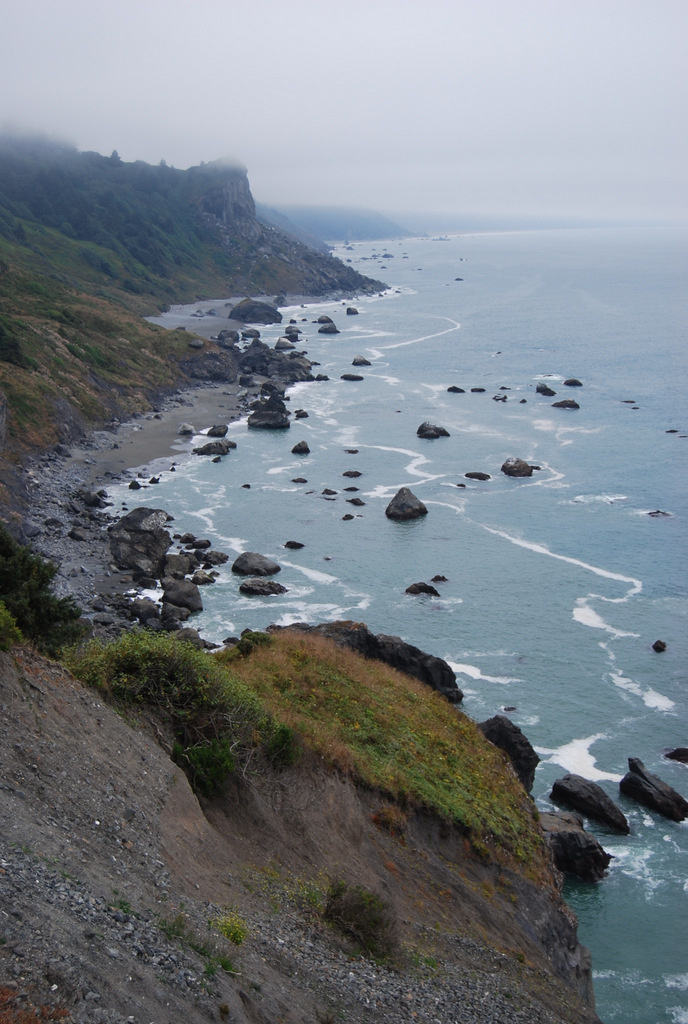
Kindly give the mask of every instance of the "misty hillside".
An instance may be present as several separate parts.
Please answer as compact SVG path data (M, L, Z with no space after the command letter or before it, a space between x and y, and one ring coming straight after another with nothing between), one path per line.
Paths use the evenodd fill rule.
M299 295L322 296L366 294L379 290L383 284L360 275L346 264L258 221L245 169L217 162L180 171L162 164L124 163L114 151L109 158L42 139L0 138L0 461L13 461L13 453L70 440L90 425L149 407L151 398L189 380L180 365L189 355L189 337L181 332L167 332L140 319L173 304L223 297ZM203 366L195 367L194 376L203 380Z

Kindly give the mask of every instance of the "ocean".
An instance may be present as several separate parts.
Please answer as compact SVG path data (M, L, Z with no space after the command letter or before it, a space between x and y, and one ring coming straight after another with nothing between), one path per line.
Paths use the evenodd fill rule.
M672 823L619 795L618 785L631 755L687 796L688 768L663 757L670 748L688 745L687 413L688 373L684 335L687 232L669 228L617 228L496 233L358 243L337 248L339 257L391 286L378 296L286 308L283 326L260 328L263 340L274 344L290 317L302 328L302 347L329 381L295 385L289 407L309 413L280 432L248 430L245 419L229 426L238 448L219 463L181 453L174 474L163 470L160 485L137 492L136 503L166 508L180 532L190 530L230 554L254 550L278 560L287 594L266 598L243 597L227 563L216 585L203 588L204 609L193 622L210 641L277 623L350 619L365 622L372 631L395 634L451 663L465 696L462 709L478 721L507 710L541 755L532 794L541 810L553 808L548 796L554 779L573 771L600 783L627 815L633 832L625 838L588 823L614 860L601 883L566 882L565 896L579 919L579 937L592 951L598 1014L606 1024L688 1024L688 822ZM388 520L383 510L400 487L407 486L428 506L427 517L402 524ZM531 478L509 479L500 468L512 456L538 466ZM438 576L438 595L409 596L405 587ZM445 428L450 436L422 441L415 431L426 420ZM322 312L332 317L341 333L322 336L315 321ZM131 507L131 493L124 484L108 489L117 502ZM580 409L553 408L562 398L574 398ZM309 456L290 454L300 440L308 441ZM536 393L539 382L548 383L556 398ZM664 654L651 649L657 639L667 642ZM483 481L465 477L469 471L489 474ZM299 551L283 547L289 539L304 544ZM371 365L351 366L358 354ZM564 386L574 376L582 387Z

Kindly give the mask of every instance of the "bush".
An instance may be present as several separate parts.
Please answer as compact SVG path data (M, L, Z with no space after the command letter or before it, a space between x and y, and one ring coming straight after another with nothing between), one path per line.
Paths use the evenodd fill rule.
M0 601L0 651L7 651L15 644L21 643L23 638L21 633L17 626L13 617L7 609L3 602Z
M398 947L396 921L392 912L380 897L358 885L349 886L344 881L335 881L330 885L323 914L324 918L376 959L387 959L395 953Z
M81 611L71 598L57 598L50 588L57 571L57 567L34 554L26 547L14 540L4 527L0 526L0 600L13 618L24 637L34 642L38 649L53 656L57 655L63 646L77 641L83 634L83 628L78 622Z
M80 648L67 651L64 660L73 673L87 684L101 689L121 705L136 705L150 709L164 720L174 733L173 758L184 770L194 788L203 795L212 795L234 770L247 774L263 744L269 746L279 732L272 718L265 712L259 699L248 687L219 665L212 656L187 642L178 640L171 634L134 630L107 644L94 640Z

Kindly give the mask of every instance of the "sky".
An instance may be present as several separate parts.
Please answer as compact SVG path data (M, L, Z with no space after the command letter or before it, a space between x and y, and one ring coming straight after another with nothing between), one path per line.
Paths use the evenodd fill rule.
M676 220L688 220L688 0L284 0L0 0L1 55L0 128L42 133L108 155L115 149L124 161L165 162L179 168L226 158L247 167L253 196L262 203L355 206L397 215L406 211Z

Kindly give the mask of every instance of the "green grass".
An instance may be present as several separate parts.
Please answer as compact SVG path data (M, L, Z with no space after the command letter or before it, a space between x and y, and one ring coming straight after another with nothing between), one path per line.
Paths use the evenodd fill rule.
M540 868L546 860L542 838L535 821L534 805L505 763L503 754L486 741L474 722L425 685L387 667L340 648L326 639L282 632L267 645L255 646L247 656L231 651L218 654L215 659L229 668L257 693L275 719L291 727L306 748L315 751L329 764L387 795L404 808L425 807L460 827L476 853L487 858L503 856Z

